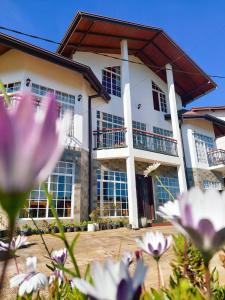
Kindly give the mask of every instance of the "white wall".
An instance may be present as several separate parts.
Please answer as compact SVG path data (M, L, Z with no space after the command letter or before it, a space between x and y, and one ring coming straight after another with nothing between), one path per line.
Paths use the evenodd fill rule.
M164 113L154 110L153 105L151 81L153 80L166 94L168 111L169 113L169 106L167 84L164 82L153 72L147 66L130 63L129 65L130 69L131 95L133 120L145 123L149 125L147 130L152 131L154 125L164 129L172 130L170 121L164 121ZM74 55L73 59L86 64L90 66L101 83L102 80L102 69L107 67L120 65L120 60L109 58L96 54L84 52L77 52ZM123 106L122 99L113 95L111 100L107 105L104 101L98 100L94 101L93 108L93 129L96 129L96 120L95 118L97 110L113 114L118 116L123 117ZM177 101L178 109L182 108L181 99L177 94ZM138 62L142 62L138 58L132 56L128 59ZM138 104L141 104L141 109L137 109Z
M13 49L0 56L0 80L4 83L9 83L17 81L22 81L22 88L26 88L25 83L26 79L30 78L32 83L38 84L76 96L74 121L75 133L75 138L72 142L72 146L80 147L86 149L88 148L88 130L87 123L88 109L87 102L88 94L94 94L89 85L80 73L70 70L46 61ZM80 94L84 95L82 99L79 103L76 98Z

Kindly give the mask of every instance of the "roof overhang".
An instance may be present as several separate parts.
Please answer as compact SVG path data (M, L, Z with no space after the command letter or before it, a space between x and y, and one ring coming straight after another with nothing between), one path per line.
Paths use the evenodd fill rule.
M81 73L86 80L87 80L98 95L108 101L110 100L110 96L105 90L102 85L89 66L79 63L55 53L46 50L23 41L7 35L0 33L0 55L2 55L11 49L15 49L36 57L58 65L71 70Z
M67 31L57 51L60 54L67 57L71 57L74 52L78 50L86 52L120 54L120 42L124 39L128 40L129 54L137 57L145 64L149 67L162 79L166 82L166 75L165 66L168 62L173 65L176 92L180 95L184 105L216 88L216 84L162 29L133 23L110 18L82 12L78 12Z
M178 110L178 115L179 119L184 120L205 120L211 122L213 126L215 135L217 139L218 138L224 136L225 136L225 121L222 120L214 116L207 114L200 113L186 110L180 110L179 112ZM171 115L170 114L166 114L165 117L166 120L170 120L171 119Z

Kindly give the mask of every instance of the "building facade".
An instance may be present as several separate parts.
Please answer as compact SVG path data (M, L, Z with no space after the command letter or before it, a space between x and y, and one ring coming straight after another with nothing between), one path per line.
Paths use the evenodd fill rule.
M225 134L225 121L217 116L204 111L187 111L184 107L198 97L214 89L216 85L174 42L163 30L85 13L78 13L68 29L56 54L40 49L29 51L18 46L21 42L4 35L0 36L0 43L2 50L0 61L0 76L10 96L20 90L28 89L32 91L37 102L49 90L55 94L60 107L60 116L68 109L73 113L73 123L69 133L64 154L47 180L48 188L52 194L59 216L64 219L87 220L90 212L99 206L101 217L119 218L127 217L133 228L139 228L141 216L157 222L157 207L170 199L157 180L151 177L144 177L143 173L147 166L155 162L161 162L157 175L174 196L196 185L203 189L212 188L220 190L224 188L222 151L217 149L218 142ZM37 186L31 193L26 208L21 211L20 222L27 222L31 217L39 219L52 219L43 191Z

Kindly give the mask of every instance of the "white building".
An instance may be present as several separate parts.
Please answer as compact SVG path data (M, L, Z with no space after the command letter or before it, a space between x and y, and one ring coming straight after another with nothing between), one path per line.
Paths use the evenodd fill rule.
M93 208L100 207L102 217L128 217L134 229L139 227L139 218L144 217L150 220L157 220L155 212L160 204L168 200L169 196L153 178L143 176L143 172L149 164L160 161L161 165L157 172L159 177L174 195L193 185L198 185L202 188L210 188L223 189L223 161L216 162L216 140L225 134L225 121L215 115L184 110L186 104L214 89L216 85L183 51L162 29L155 28L84 13L78 13L68 29L56 54L47 51L0 34L0 77L10 93L20 89L31 89L37 99L49 89L54 90L62 112L67 108L74 112L74 125L68 138L67 149L55 170L48 180L49 189L53 194L60 218L86 219ZM21 220L28 220L30 216L41 219L51 218L43 192L37 187L30 195L28 209L21 212Z

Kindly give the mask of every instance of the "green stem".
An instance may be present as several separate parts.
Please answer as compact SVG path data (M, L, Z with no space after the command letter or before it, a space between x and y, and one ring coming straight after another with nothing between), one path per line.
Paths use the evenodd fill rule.
M158 181L163 189L167 192L172 199L173 200L175 200L175 198L169 190L162 182L159 177L160 176L155 175L155 177Z
M160 289L161 285L160 269L159 264L159 260L158 259L156 260L157 266L157 271L158 285L158 289Z
M205 280L206 284L207 296L208 300L212 300L213 299L212 296L212 292L210 284L210 280L211 276L210 277L209 263L207 262L205 262Z
M6 270L8 265L10 254L10 250L11 252L10 248L11 242L13 235L15 225L15 221L12 221L12 218L10 222L9 220L9 244L6 254L6 258L4 262L3 268L0 280L0 300L1 298L2 291L4 279L5 278Z
M45 244L45 240L44 240L42 232L40 230L40 235L45 248L47 253L48 253L49 258L51 258L51 254L48 248L46 242ZM39 230L38 226L34 219L33 218L32 216L31 219L34 225L37 229L38 230Z
M52 203L52 197L49 193L45 184L42 185L47 197L49 205L51 209L53 216L56 220L57 225L58 225L61 237L69 254L75 269L77 277L81 277L80 271L73 253L72 248L69 244L66 238L64 230L60 220L55 209L55 208Z
M19 274L19 270L16 257L16 254L14 254L14 259L17 271L17 274Z

